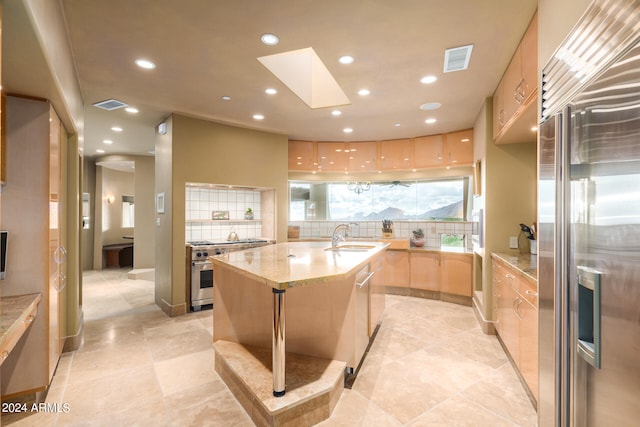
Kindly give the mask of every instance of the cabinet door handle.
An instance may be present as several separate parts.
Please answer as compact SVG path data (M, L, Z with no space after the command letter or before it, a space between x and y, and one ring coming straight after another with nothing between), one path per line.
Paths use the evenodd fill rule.
M523 320L524 319L519 312L519 308L523 301L519 298L517 296L514 300L513 305L514 312L516 316L519 320Z
M526 95L526 91L525 86L527 86L526 80L522 79L516 87L514 91L514 98L517 103L520 104L524 101Z
M527 289L528 290L525 290L526 295L535 296L533 297L538 297L538 293Z
M360 283L356 282L356 286L359 288L360 288L364 287L371 278L375 273L375 271L373 271L369 273L365 279L361 282Z
M54 288L59 292L63 290L66 285L66 278L65 274L61 273L57 273L55 277L54 276L53 284Z
M29 324L32 323L35 318L35 316L34 315L30 315L26 317L24 321L25 324Z
M54 262L59 265L65 262L66 260L67 252L64 246L59 246L54 252L53 257L54 255Z

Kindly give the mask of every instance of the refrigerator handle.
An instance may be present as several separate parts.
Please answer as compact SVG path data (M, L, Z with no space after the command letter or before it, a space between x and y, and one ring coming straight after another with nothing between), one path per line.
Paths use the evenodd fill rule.
M584 266L577 266L578 282L578 293L577 314L578 320L577 351L583 359L596 368L600 368L601 340L600 334L601 330L600 325L600 308L601 304L600 285L601 272Z

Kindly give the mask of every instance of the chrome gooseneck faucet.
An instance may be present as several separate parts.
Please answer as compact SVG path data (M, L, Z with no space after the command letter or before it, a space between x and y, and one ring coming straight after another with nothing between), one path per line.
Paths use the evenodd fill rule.
M340 241L345 241L345 239L348 235L348 232L351 226L357 226L357 223L343 223L336 226L333 232L332 237L332 247L336 247Z

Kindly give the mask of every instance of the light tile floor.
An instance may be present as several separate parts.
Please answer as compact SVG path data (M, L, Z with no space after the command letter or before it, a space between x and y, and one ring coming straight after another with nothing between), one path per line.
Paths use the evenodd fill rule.
M211 310L170 319L153 303L153 282L128 279L123 269L85 272L83 292L85 323L84 341L78 351L63 354L47 398L47 403L67 404L68 412L2 415L1 425L33 426L251 426L252 422L214 370ZM470 308L432 300L387 295L382 325L352 389L344 391L331 417L319 425L332 426L536 426L536 413L496 338L482 334Z

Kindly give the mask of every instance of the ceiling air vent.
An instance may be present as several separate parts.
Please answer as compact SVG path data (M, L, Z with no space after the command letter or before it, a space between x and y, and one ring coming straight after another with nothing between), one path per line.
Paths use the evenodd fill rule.
M447 49L445 50L444 67L444 72L450 72L464 70L468 68L471 52L474 45L467 45L465 46L458 47Z
M110 99L102 101L93 104L93 106L109 111L114 110L128 106L128 104L122 102L114 99Z

